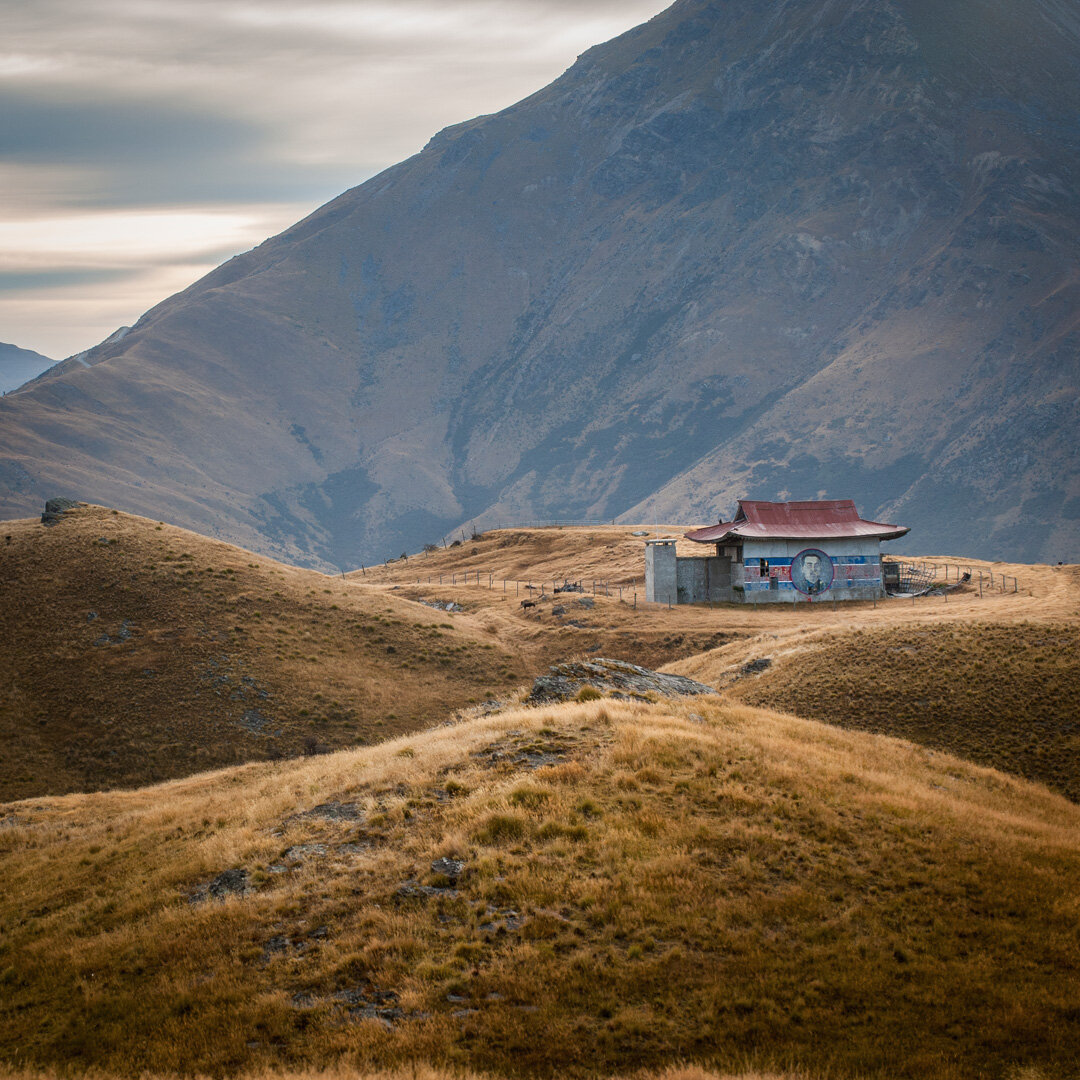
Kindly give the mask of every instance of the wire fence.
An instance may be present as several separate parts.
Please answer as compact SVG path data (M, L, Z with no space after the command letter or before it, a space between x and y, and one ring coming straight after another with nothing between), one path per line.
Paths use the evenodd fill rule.
M444 547L453 546L453 542L462 543L469 539L479 539L484 532L511 529L615 526L615 519L572 519L566 518L523 521L512 521L480 525L479 520L457 527L441 537L437 545Z
M571 573L524 579L501 577L494 570L462 569L428 574L419 573L415 578L416 585L481 587L516 597L526 611L539 606L540 601L569 600L581 595L613 597L631 604L636 611L639 605L671 607L679 601L674 597L653 601L646 601L646 583L644 577L614 582ZM1018 577L961 564L908 561L883 559L883 568L896 567L894 597L902 595L913 600L943 594L947 602L949 592L968 586L981 597L996 593L1019 593ZM422 562L426 552L389 560L384 565ZM759 607L752 599L735 603L739 607ZM361 567L362 575L374 568ZM836 598L832 598L833 608L837 606ZM831 598L824 596L820 599L826 602ZM705 605L714 607L718 601Z
M974 569L969 565L946 563L931 563L893 559L882 559L883 569L892 565L898 568L899 591L906 593L969 585L983 597L986 592L1019 593L1018 577L990 570Z

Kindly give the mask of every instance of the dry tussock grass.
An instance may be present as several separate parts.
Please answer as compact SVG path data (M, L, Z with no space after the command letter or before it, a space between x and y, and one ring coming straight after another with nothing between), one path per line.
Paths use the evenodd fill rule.
M1048 785L1076 801L1080 800L1080 777L1075 764L1080 742L1080 626L1040 622L978 623L960 621L812 631L777 637L760 635L670 666L674 670L725 689L733 699L829 722L853 729L895 735ZM744 665L765 658L772 664L764 673L748 675Z
M498 1080L493 1074L481 1074L458 1070L451 1071L417 1063L406 1069L378 1070L361 1069L343 1062L329 1068L307 1069L286 1072L275 1070L238 1074L235 1080ZM810 1080L810 1074L792 1072L764 1074L756 1071L718 1072L694 1066L673 1066L657 1071L638 1071L608 1080ZM15 1071L0 1065L0 1080L55 1080L57 1073ZM175 1075L145 1074L141 1080L179 1080ZM195 1074L189 1080L210 1080L204 1075Z
M378 746L285 764L259 764L137 791L34 800L9 807L0 829L5 887L0 903L0 977L7 1006L0 1016L0 1057L25 1069L99 1069L111 1075L312 1073L341 1066L367 1073L424 1066L506 1075L612 1075L694 1060L724 1071L805 1069L830 1075L979 1076L1040 1067L1055 1076L1080 1056L1080 1015L1071 975L1080 961L1075 929L1080 891L1079 808L1044 790L915 746L713 699L674 705L597 701L486 716ZM186 896L222 870L246 868L251 893L192 906ZM430 866L444 855L467 863L457 886ZM355 807L360 817L309 814L330 801Z
M180 529L96 507L83 507L67 514L53 529L32 521L6 522L0 548L0 633L9 646L0 652L0 736L8 749L0 763L0 801L42 793L136 785L252 759L268 759L369 742L435 723L472 702L507 693L530 678L534 666L492 633L396 596L288 566Z

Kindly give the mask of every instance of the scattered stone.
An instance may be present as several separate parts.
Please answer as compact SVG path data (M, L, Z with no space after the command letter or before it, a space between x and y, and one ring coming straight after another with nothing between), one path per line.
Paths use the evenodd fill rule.
M234 868L222 872L210 881L196 888L189 896L189 903L196 904L210 899L223 901L230 896L242 897L248 895L251 890L248 883L248 871L241 868Z
M542 741L537 741L534 735L527 735L519 731L509 731L499 741L473 753L473 757L486 760L492 765L507 764L531 770L560 763L575 744L558 735L545 736Z
M557 605L552 608L551 613L554 616L563 616L566 614L566 610L565 606L561 605Z
M766 670L771 666L772 662L771 658L767 657L762 657L750 661L743 665L740 671L740 675L745 677L751 675L758 674Z
M130 627L130 621L125 619L122 623L120 629L114 637L106 633L99 636L94 642L94 646L104 646L121 644L127 641L133 636Z
M369 986L336 992L332 999L345 1005L347 1016L355 1020L370 1019L380 1021L386 1028L392 1028L394 1023L406 1018L406 1013L397 1005L398 995L392 991L385 991Z
M89 623L93 621L98 618L98 613L92 610L88 612L86 618L86 622Z
M246 709L243 715L239 722L241 726L250 731L256 733L261 732L269 720L258 709Z
M460 605L452 601L436 601L424 599L418 599L417 602L434 609L451 613L459 613L464 610Z
M681 676L661 673L622 661L599 658L595 660L565 663L551 668L548 674L537 678L525 703L533 705L570 700L587 684L603 692L617 691L644 694L654 692L666 697L717 693L714 688Z
M649 536L650 534L649 530L638 530L631 533L632 537L638 537Z
M429 886L423 885L411 880L401 884L394 893L395 899L404 900L434 898L456 898L459 894L457 889L450 887Z
M274 955L284 953L288 951L292 944L289 938L282 936L274 936L267 941L264 947L262 958L264 963L269 961Z
M51 526L58 523L65 512L75 508L80 504L73 500L65 498L54 498L46 501L44 511L41 517L41 524Z
M315 806L297 816L301 818L318 818L329 821L357 821L363 819L363 812L356 804L337 801L332 801Z
M589 597L583 597L576 600L575 603L580 607L586 609L592 609L595 605L595 601Z
M287 863L299 863L309 858L326 856L327 852L327 845L319 843L292 845L283 852L281 857Z
M452 1010L451 1014L451 1018L462 1019L472 1015L477 1015L480 1011L471 1007Z
M432 873L444 876L455 884L465 871L465 865L464 861L447 857L436 859L431 865L431 869Z
M487 920L478 926L479 932L491 935L502 934L520 929L525 924L525 919L514 909L497 909L489 904L486 911Z

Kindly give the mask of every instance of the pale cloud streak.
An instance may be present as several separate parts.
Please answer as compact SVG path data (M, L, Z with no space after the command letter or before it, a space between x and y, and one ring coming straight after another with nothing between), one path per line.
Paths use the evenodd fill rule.
M5 35L0 42L0 338L56 356L84 349L234 252L251 247L345 189L415 152L441 127L506 107L544 85L568 67L578 53L649 18L667 5L661 0L469 0L451 4L420 0L329 0L308 4L283 0L0 0Z

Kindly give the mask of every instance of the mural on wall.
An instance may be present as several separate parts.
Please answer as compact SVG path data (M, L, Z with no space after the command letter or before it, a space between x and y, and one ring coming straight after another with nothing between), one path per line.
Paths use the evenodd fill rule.
M834 575L834 567L828 554L818 548L807 548L792 558L790 569L791 580L794 586L799 592L812 596L826 591L832 586Z

